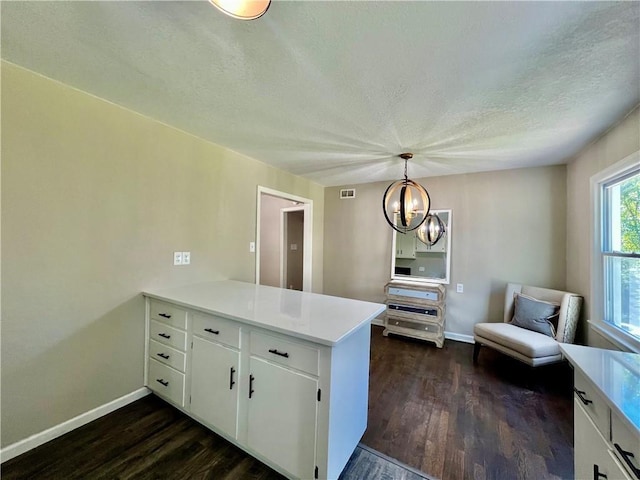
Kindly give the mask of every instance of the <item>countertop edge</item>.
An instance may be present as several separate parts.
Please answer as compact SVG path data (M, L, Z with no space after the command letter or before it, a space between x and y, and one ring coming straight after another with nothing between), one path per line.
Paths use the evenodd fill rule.
M560 348L563 355L573 367L578 369L589 382L606 400L609 406L613 409L629 428L640 434L640 426L637 426L619 406L617 402L613 401L609 395L595 382L592 379L588 372L585 371L580 364L580 362L576 360L564 349L562 344L560 344Z
M314 343L331 347L335 346L351 335L353 333L366 325L371 325L372 321L387 308L383 305L380 306L376 313L366 318L335 340L329 340L308 335L298 332L277 327L278 326L269 325L215 310L176 300L173 298L150 292L142 291L142 296L163 301L208 314L216 315L251 326L293 337L308 341Z

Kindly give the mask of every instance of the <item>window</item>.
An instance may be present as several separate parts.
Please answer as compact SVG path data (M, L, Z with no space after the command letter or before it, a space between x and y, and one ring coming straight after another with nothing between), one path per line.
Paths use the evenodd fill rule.
M640 341L640 165L637 155L633 155L630 163L626 158L626 167L597 179L598 196L600 207L599 223L600 239L596 244L597 258L600 268L593 269L596 276L594 305L597 305L604 323L618 331L618 335L627 336L633 345Z

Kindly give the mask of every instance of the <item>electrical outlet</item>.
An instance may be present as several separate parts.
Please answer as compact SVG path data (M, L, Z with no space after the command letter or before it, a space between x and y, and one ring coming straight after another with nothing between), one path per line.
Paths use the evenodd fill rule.
M250 242L249 249L250 253L255 253L255 242Z
M189 265L190 263L190 252L182 252L182 264L185 265Z
M464 289L463 284L459 283L456 286L456 292L459 293L463 293Z
M183 261L183 253L181 252L174 252L173 255L173 264L176 265L182 265Z

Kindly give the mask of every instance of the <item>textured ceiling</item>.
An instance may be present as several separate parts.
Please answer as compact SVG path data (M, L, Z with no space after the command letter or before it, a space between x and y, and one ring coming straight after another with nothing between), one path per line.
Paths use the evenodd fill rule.
M415 153L408 175L418 177L562 163L618 120L640 102L640 2L363 2L275 1L264 17L247 23L228 18L206 2L1 2L2 57L11 62L324 185L342 185L400 178L403 166L396 155L406 150Z

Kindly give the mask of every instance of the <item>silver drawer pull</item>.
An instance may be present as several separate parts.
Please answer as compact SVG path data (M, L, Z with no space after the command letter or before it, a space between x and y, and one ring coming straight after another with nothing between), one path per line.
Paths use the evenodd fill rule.
M166 387L169 385L169 382L164 380L165 379L156 379L156 381Z

